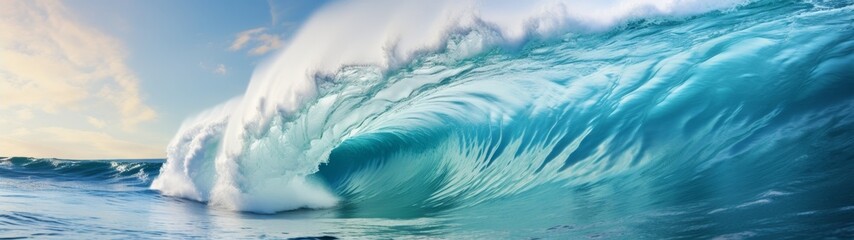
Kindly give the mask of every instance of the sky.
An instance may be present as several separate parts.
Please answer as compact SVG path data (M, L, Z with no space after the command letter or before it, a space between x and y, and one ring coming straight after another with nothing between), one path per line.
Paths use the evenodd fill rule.
M19 156L81 159L165 158L166 146L184 119L243 93L256 65L286 46L290 38L324 1L302 0L260 1L178 1L162 0L128 1L87 0L39 1L4 1L0 13L0 156Z

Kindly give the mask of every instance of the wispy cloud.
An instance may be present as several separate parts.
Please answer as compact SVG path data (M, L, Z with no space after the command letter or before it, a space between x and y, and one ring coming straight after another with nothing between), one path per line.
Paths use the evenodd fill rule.
M222 75L226 75L228 70L224 64L218 64L214 70L212 71L216 74Z
M118 41L88 26L78 23L58 1L5 1L0 9L0 96L4 97L0 104L0 109L15 108L37 109L49 113L55 113L63 109L80 109L87 108L86 103L100 102L112 105L117 109L124 127L132 130L137 124L154 119L157 115L155 111L144 103L141 97L137 78L125 63L125 52Z
M116 138L104 132L55 127L45 127L32 129L17 129L0 136L0 147L4 156L58 157L64 158L85 159L126 158L155 157L164 155L162 147L137 143Z
M162 146L152 140L150 133L137 130L142 123L156 119L157 113L145 103L139 85L139 80L126 62L126 52L120 41L90 26L80 23L60 1L37 0L33 1L3 1L0 8L0 115L15 116L0 120L0 155L16 155L71 158L150 157L163 156ZM143 138L150 142L143 143Z
M228 67L224 64L222 63L216 64L212 66L209 65L204 62L200 62L198 65L202 70L211 72L211 73L219 75L224 75L228 74Z
M266 28L261 27L247 30L239 33L236 35L234 40L228 50L235 51L243 50L244 48L248 49L248 53L252 55L262 55L264 54L282 47L283 41L280 36L268 33Z
M100 129L105 127L107 125L105 121L99 119L91 116L87 116L87 122L93 126Z
M254 37L255 36L265 31L265 28L261 27L262 28L257 28L244 31L237 34L232 44L229 48L229 50L236 51L243 49Z
M33 118L33 114L31 110L27 109L20 109L16 111L16 115L19 120L23 121L27 121L32 119Z

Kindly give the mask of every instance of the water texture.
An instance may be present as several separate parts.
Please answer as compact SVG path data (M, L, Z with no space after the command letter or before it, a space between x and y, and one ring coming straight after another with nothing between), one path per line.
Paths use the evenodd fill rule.
M422 9L426 15L378 15L377 22L411 17L397 25L384 25L343 40L335 25L360 13L339 14L346 9L371 8L373 4L345 1L328 6L305 24L287 48L257 69L246 94L188 119L168 147L166 161L74 161L16 158L0 161L1 237L78 233L100 235L278 238L302 237L559 238L628 238L637 239L854 238L854 53L854 1L766 1L705 3L700 1L644 2L575 8L571 1L554 8L519 8L521 18L495 17L487 7L474 17L448 7L457 3L436 2L427 9L405 1L388 7L402 12ZM321 47L307 48L312 39L319 39ZM104 208L90 214L85 208Z

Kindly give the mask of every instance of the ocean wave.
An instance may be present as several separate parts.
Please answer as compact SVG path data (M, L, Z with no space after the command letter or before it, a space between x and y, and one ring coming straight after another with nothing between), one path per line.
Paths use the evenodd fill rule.
M360 215L416 217L445 210L459 209L546 188L562 192L606 181L638 184L650 176L669 176L677 183L726 162L746 161L750 167L771 164L768 155L789 163L836 154L851 157L852 135L854 74L850 69L854 48L851 3L831 5L794 1L614 1L603 3L576 1L539 1L497 4L478 2L341 1L328 6L311 18L283 51L257 68L246 94L185 122L167 149L168 159L152 187L164 194L204 201L229 209L265 213L296 209L340 206L363 209ZM770 174L778 168L766 168L763 173ZM808 141L818 147L802 146Z
M41 158L19 157L7 157L5 158L0 158L0 176L8 178L23 178L27 179L36 178L40 178L64 181L96 181L110 183L125 183L148 186L151 182L159 173L163 160L72 160Z

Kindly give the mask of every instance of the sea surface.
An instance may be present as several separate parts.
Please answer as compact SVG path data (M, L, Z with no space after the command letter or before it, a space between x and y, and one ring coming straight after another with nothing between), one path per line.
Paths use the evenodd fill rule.
M344 238L563 239L854 239L854 2L757 0L722 7L700 1L676 1L627 11L614 18L565 17L555 11L529 22L528 29L514 36L486 18L441 33L437 46L380 55L362 54L360 35L344 39L329 29L350 23L333 21L360 12L340 10L362 5L334 5L309 21L285 49L257 69L246 94L186 120L160 160L70 160L17 157L0 159L0 238L250 238ZM387 49L407 49L410 45L405 34L400 43ZM375 59L383 61L348 65L350 59ZM336 41L350 41L348 47L328 47ZM310 46L330 51L310 52Z

